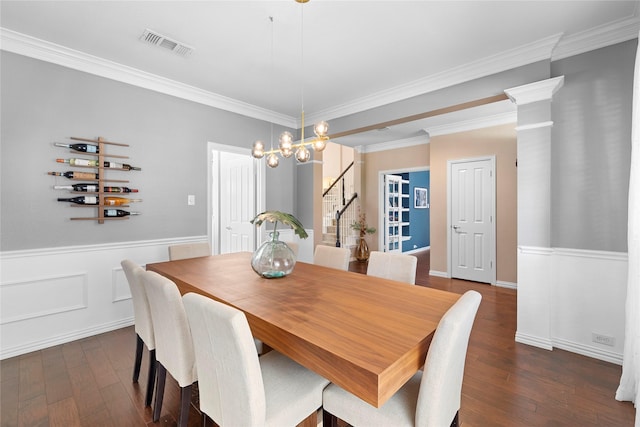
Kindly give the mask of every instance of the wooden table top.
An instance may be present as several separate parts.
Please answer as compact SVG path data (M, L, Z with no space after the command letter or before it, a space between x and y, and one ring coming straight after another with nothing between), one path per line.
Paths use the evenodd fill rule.
M182 293L195 292L236 307L245 313L254 336L273 348L359 397L374 406L379 407L390 397L423 365L430 342L441 317L460 298L458 294L368 276L358 273L338 270L297 261L293 272L287 277L268 280L257 275L250 266L251 253L245 252L159 263L147 264L147 270L154 271L174 281Z

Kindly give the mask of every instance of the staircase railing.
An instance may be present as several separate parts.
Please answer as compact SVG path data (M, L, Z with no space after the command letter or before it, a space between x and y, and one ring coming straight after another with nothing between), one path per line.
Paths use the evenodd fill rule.
M336 242L336 246L341 247L343 243L347 246L355 244L355 239L352 235L350 228L351 223L356 220L356 210L352 203L357 196L354 190L354 185L353 170L354 162L351 162L332 184L323 193L323 233L330 234L328 230L335 227Z
M340 234L341 227L340 220L343 215L351 205L356 198L358 197L357 193L354 193L351 198L344 206L342 209L336 212L336 247L341 247L341 241L340 237L341 233ZM349 228L350 221L345 225Z

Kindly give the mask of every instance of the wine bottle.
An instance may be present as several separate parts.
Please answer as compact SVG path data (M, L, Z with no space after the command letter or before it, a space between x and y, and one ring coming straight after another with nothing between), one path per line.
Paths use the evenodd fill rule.
M140 171L141 169L142 168L132 166L128 164L119 163L107 161L104 162L104 167L107 168L121 169L128 170L133 170Z
M132 215L140 215L140 213L138 212L130 212L119 209L105 209L104 212L104 216L107 217L122 217Z
M68 144L56 142L54 144L55 146L64 147L72 149L76 151L90 153L99 153L99 146L95 145L83 143Z
M140 190L136 189L132 189L127 187L116 187L107 186L106 188L105 186L103 190L106 194L107 192L114 193L136 193Z
M72 166L79 166L98 167L99 165L98 160L93 160L74 158L66 159L62 159L60 158L55 160L59 163L64 163L69 164ZM136 170L140 172L141 168L132 166L128 164L119 163L108 161L103 161L103 167L106 168L118 169L127 170Z
M81 183L83 184L63 185L57 185L53 186L54 189L63 190L67 190L79 192L99 192L99 187L97 183ZM126 187L112 187L108 186L103 188L103 192L108 193L136 193L140 190Z
M52 188L62 190L67 190L79 192L99 192L99 187L97 183L81 183L83 184L63 185L56 185Z
M68 164L72 166L83 166L96 167L99 165L98 160L92 160L75 158L65 159L59 159L61 158L55 160L59 163L64 163Z
M70 179L100 179L97 173L84 172L72 171L62 172L48 172L49 175L58 176L63 176Z
M58 198L57 201L65 202L69 202L77 204L86 205L97 205L99 202L99 198L95 196L78 196L80 197L66 198Z
M105 205L116 206L120 206L128 204L134 202L140 202L143 200L141 199L131 199L120 197L105 197L104 199L104 203Z

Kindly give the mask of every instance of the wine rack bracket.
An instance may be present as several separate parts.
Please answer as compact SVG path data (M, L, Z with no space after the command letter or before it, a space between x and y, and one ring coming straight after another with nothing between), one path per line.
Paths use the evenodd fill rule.
M96 194L98 197L98 204L84 205L71 204L72 207L97 208L97 216L93 217L71 217L70 220L75 221L80 221L85 220L96 221L100 224L104 224L105 221L122 220L128 220L131 216L105 216L105 210L117 209L123 207L129 207L129 205L114 206L114 205L105 203L105 183L128 183L128 180L115 179L107 178L104 173L108 170L115 170L126 171L126 169L110 168L104 168L105 158L124 159L128 159L128 156L109 154L106 153L107 146L129 147L128 144L107 141L103 138L91 139L76 137L70 137L71 140L98 146L98 153L78 151L70 148L70 153L85 156L93 156L98 158L98 166L87 166L73 165L70 167L79 168L89 168L99 171L97 172L98 192L85 192L71 191L75 194ZM75 180L82 180L86 181L89 178L71 178Z

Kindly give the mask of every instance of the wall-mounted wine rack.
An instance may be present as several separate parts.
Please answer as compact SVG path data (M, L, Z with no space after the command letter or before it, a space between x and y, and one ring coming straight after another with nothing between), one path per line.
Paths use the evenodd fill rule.
M101 224L108 220L124 220L129 219L130 215L122 216L106 216L104 210L126 208L130 206L127 204L114 206L105 202L106 195L116 195L121 196L125 194L121 192L115 193L104 191L106 183L116 183L125 184L130 182L128 180L112 179L105 176L105 171L127 171L130 169L105 167L105 159L128 159L128 156L109 154L106 151L109 146L129 147L128 144L107 141L101 137L94 139L89 139L77 137L70 137L71 140L94 145L98 147L97 153L79 151L69 148L71 154L85 156L92 156L97 158L97 166L69 165L73 168L89 168L97 170L97 191L93 192L89 191L71 191L71 193L81 195L96 194L98 199L98 204L73 204L69 205L74 208L92 208L97 209L97 216L93 217L71 217L70 220L91 220L96 221ZM86 181L90 179L84 177L76 178L74 177L70 180L79 181Z

